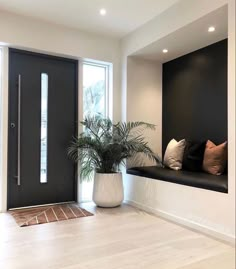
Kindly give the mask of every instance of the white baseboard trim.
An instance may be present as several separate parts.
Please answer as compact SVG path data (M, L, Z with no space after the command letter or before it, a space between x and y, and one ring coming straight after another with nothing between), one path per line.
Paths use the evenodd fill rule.
M129 200L125 200L125 203L147 212L155 215L162 218L191 229L195 231L200 232L208 236L212 237L216 239L230 244L231 245L235 246L236 237L226 234L222 233L208 227L202 225L198 223L191 221L188 220L166 212L144 205L135 201Z

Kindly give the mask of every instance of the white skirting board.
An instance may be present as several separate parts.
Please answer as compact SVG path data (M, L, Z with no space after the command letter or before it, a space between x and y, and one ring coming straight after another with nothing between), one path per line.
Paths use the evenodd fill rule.
M236 244L236 238L233 236L226 234L221 233L212 229L210 229L207 227L199 224L195 222L192 222L183 218L181 218L175 215L147 206L141 204L137 202L129 200L126 200L123 202L132 206L157 216L180 225L198 232L200 232L208 236L212 237L216 239L230 244L231 245L235 246Z

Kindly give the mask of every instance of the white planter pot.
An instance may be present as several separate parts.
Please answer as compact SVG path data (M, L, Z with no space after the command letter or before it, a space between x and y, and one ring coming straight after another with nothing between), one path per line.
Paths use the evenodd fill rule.
M115 207L120 206L124 198L123 182L122 177L122 173L116 173L108 174L96 173L94 179L93 196L93 200L96 205L102 207Z

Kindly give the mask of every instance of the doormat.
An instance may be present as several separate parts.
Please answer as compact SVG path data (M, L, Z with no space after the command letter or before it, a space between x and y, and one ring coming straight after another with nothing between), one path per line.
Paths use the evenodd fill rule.
M21 227L22 227L41 224L47 223L67 220L84 217L93 216L93 214L75 204L59 204L57 205L45 206L41 207L37 207L24 209L20 209L9 211L9 212L14 218L17 224Z

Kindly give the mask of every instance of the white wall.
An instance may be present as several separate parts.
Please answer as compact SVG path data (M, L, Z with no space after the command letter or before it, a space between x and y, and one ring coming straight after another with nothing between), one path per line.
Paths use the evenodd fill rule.
M8 126L8 101L7 103L8 97L8 50L7 48L3 48L3 58L2 67L3 65L2 74L2 81L0 91L1 89L0 96L0 107L1 111L0 116L1 114L0 125L0 137L1 141L0 146L0 201L0 212L6 209L7 193L7 138L8 132L7 134Z
M114 103L113 114L115 119L119 120L121 111L120 98L120 43L118 40L81 31L40 21L30 18L14 15L10 13L0 11L0 43L13 47L23 48L25 49L42 52L54 55L58 55L80 59L80 58L97 60L107 62L113 64L114 78L113 76L114 96Z
M122 46L122 51L125 56L130 55L139 50L164 37L193 22L216 9L223 6L229 2L233 2L236 0L197 0L199 1L191 0L180 0L170 8L165 11L147 23L142 26L132 33L128 35L123 39Z
M2 141L1 155L0 188L0 211L6 209L7 177L7 137L8 115L8 52L6 47L11 47L20 48L28 50L78 59L90 59L98 61L102 61L113 65L113 109L112 114L115 121L120 120L121 116L121 102L120 79L120 42L114 39L65 27L44 22L34 19L0 11L0 45L5 46L4 53L4 63L3 86L0 98L2 114L0 130L0 137ZM80 91L79 107L80 115L82 110L82 95Z
M162 113L159 112L162 111L162 64L146 60L133 57L128 57L127 74L127 86L128 90L127 95L127 121L144 121L156 125L156 130L146 130L144 134L149 144L153 151L161 156L162 144L161 146L162 128ZM145 165L153 164L147 161Z
M128 175L125 176L125 198L130 203L175 221L205 232L226 240L234 241L235 235L235 1L231 0L225 1L221 0L209 1L201 0L197 1L191 0L182 0L171 8L124 39L122 46L122 59L123 73L129 74L129 61L128 56L145 46L173 32L187 24L209 13L223 5L228 4L228 23L229 27L228 32L228 142L229 147L228 158L229 162L228 175L229 193L225 194L171 183ZM139 106L136 106L134 102L130 103L130 92L133 94L133 89L129 84L124 82L125 76L123 76L122 93L122 99L125 105L121 108L127 112L122 114L124 119L129 119L130 111L132 115L140 115ZM144 99L152 98L147 94ZM153 111L153 106L149 108ZM158 113L161 114L161 109ZM159 103L158 99L155 100Z

